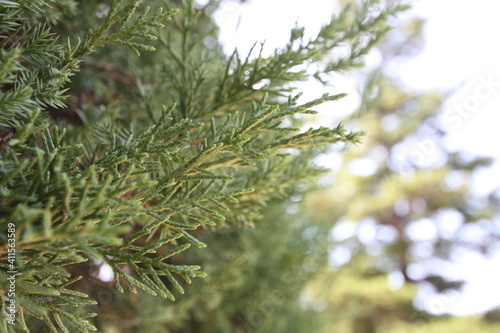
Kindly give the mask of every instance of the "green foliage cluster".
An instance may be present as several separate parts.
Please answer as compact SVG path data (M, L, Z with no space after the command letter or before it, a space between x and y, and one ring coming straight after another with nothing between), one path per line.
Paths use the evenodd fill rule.
M192 1L167 2L149 1L152 11L139 0L113 0L105 4L94 1L9 0L0 2L0 217L2 254L7 250L7 224L14 223L16 227L16 297L18 308L16 328L27 331L34 318L41 320L51 332L88 331L97 330L88 293L77 290L84 277L96 280L95 269L103 261L113 269L115 288L123 293L125 285L133 294L139 290L174 300L173 289L182 294L192 278L205 276L198 263L182 260L189 246L206 247L200 236L205 228L229 225L252 226L261 218L260 208L272 199L289 197L292 192L321 171L309 161L323 147L338 143L358 143L361 133L348 131L342 124L332 128L322 127L301 132L294 124L294 115L313 114L315 105L340 99L344 94L324 95L313 101L299 103L299 95L291 95L293 82L308 78L307 71L298 68L320 60L338 48L348 48L350 52L327 63L313 76L324 81L328 73L359 67L361 59L388 29L388 19L406 7L369 1L360 7L347 8L322 29L316 38L306 42L301 28L293 29L288 45L267 57L252 52L243 58L236 52L229 57L224 56L215 42L216 30ZM8 261L1 257L0 296L6 300ZM5 305L2 309L2 332L12 332L14 327L6 322Z

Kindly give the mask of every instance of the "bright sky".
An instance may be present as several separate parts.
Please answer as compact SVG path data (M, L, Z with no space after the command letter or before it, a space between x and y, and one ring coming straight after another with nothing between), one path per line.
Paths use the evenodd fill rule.
M411 14L428 20L424 32L425 48L419 56L395 68L406 85L419 89L445 89L453 93L444 105L443 125L448 129L446 144L450 150L468 150L474 153L496 157L500 161L500 149L495 148L500 140L500 84L500 42L497 35L500 30L500 1L496 0L414 0ZM220 37L224 44L226 53L231 53L235 46L244 55L256 41L266 41L266 52L270 53L274 48L285 44L289 37L290 30L296 23L307 27L306 34L314 35L337 8L333 0L254 0L249 4L241 5L236 1L228 1L216 12L215 19L221 28ZM449 267L449 271L468 280L463 295L430 296L428 291L422 290L417 301L420 306L433 313L449 313L461 315L484 311L500 303L500 290L497 286L500 279L500 251L490 260L466 252L460 257L459 264ZM476 191L483 194L500 185L500 162L496 162L493 169L478 174L474 183ZM341 107L350 110L357 104L354 82L348 82L341 89L352 93ZM317 87L308 88L307 95L313 98L323 93L325 89ZM206 0L199 0L198 3L206 3Z
M500 42L497 34L500 29L500 21L497 16L500 11L500 2L493 0L478 0L473 2L465 0L416 0L414 4L413 12L422 17L426 17L428 21L425 31L426 46L423 53L399 68L401 75L407 85L423 89L444 88L456 91L445 104L444 109L450 121L444 121L448 131L447 147L452 150L466 149L476 154L494 156L498 161L490 172L481 173L476 180L477 191L483 193L500 186L500 150L497 144L500 140L500 132L497 127L500 122ZM463 115L459 114L462 108Z

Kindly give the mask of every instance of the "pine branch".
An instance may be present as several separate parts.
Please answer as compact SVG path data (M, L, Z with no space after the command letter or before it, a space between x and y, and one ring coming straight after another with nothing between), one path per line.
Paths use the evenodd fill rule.
M354 68L387 30L387 19L403 8L399 5L380 9L374 0L357 11L344 10L311 41L303 41L303 28L295 28L287 45L267 58L262 55L262 45L257 56L252 51L243 58L235 51L229 58L222 55L216 47L208 51L204 41L214 36L215 29L203 29L200 23L203 17L191 1L182 1L184 10L174 17L177 10L165 6L150 14L149 8L140 6L141 0L112 0L101 24L75 42L51 24L64 10L71 15L75 2L59 3L57 8L46 0L12 1L0 8L0 29L5 32L0 39L0 217L2 231L9 222L16 225L16 261L22 274L18 275L19 324L26 329L25 314L42 320L52 332L75 330L86 332L97 329L88 321L95 313L79 314L95 302L71 286L80 278L69 273L78 264L102 260L112 268L117 289L124 292L123 284L133 293L140 290L174 300L174 289L181 294L193 278L207 275L198 265L185 263L182 258L192 252L191 246L206 247L199 234L203 229L238 223L252 226L259 218L259 209L274 198L284 198L321 171L309 163L311 148L340 143L358 143L362 133L347 131L342 124L332 128L316 128L302 132L294 125L293 116L315 113L314 106L336 101L346 94L327 95L298 106L299 94L291 95L293 82L307 79L307 72L296 68L319 60L343 45L350 45L352 53L329 63L318 75ZM96 56L82 70L105 72L91 77L95 90L104 89L99 96L75 109L82 121L81 126L53 122L45 112L50 108L63 108L68 90L75 94L89 83L76 74L84 57L92 53ZM159 49L144 61L126 60L138 67L120 71L124 64L114 64L101 49L108 44L125 45L137 53ZM114 84L119 81L139 90L136 95L113 99ZM10 264L3 256L0 260L0 296L4 299L7 281L3 272ZM7 239L4 232L0 236L0 248L5 252ZM40 17L48 7L56 12L45 20ZM297 155L287 154L296 149ZM162 31L168 21L170 27Z

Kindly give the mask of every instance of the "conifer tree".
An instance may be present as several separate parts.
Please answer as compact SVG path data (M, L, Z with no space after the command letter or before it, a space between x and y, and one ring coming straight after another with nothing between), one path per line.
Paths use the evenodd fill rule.
M344 9L311 40L304 38L304 28L293 28L288 44L267 57L261 55L262 45L256 45L249 54L224 56L216 42L216 27L190 0L174 1L111 0L107 2L60 0L12 0L0 2L0 154L0 201L1 249L0 294L3 299L1 332L29 331L86 332L112 326L94 316L117 310L106 306L98 274L103 266L112 268L115 283L110 292L116 304L131 306L130 321L121 318L123 332L145 331L133 323L146 294L173 301L186 291L192 279L207 276L195 259L191 245L209 254L203 235L226 226L246 228L271 222L262 220L261 208L273 199L287 198L310 178L322 172L309 161L323 147L340 143L358 143L361 133L348 130L341 123L331 128L322 127L301 132L294 124L294 115L313 114L316 105L340 99L344 94L318 96L315 100L299 102L300 94L293 89L293 83L312 75L302 68L323 61L312 76L322 80L326 75L359 67L363 57L389 29L389 19L406 6L370 1ZM163 316L175 316L178 321L191 314L172 302ZM183 327L178 322L168 327L160 319L155 329L167 331ZM341 48L350 51L325 61L325 56ZM15 295L9 294L12 270L15 281ZM183 303L186 310L196 307L195 301ZM212 299L218 296L199 290L199 294ZM280 226L269 225L271 232L280 233ZM210 260L206 260L203 269L210 271ZM15 302L15 313L7 307Z

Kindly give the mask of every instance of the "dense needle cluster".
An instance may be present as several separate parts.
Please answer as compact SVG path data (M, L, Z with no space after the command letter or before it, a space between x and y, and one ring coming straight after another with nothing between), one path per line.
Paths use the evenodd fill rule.
M294 124L296 115L316 113L311 109L319 104L340 99L345 95L324 95L313 101L298 103L300 94L293 93L293 83L311 76L326 82L327 75L360 66L362 58L387 30L389 17L401 10L403 6L384 6L376 1L346 9L324 26L316 38L305 41L303 28L295 28L287 45L268 57L263 56L257 44L244 58L236 51L229 57L222 54L215 40L216 30L192 1L115 0L105 1L45 0L10 0L0 2L0 243L3 254L7 246L6 230L9 223L15 223L17 280L17 327L26 330L28 317L39 318L53 332L91 331L96 329L90 318L97 314L81 311L96 302L75 287L82 276L74 273L81 263L106 262L113 270L116 289L124 291L123 285L135 294L138 289L173 300L175 291L182 293L192 278L206 275L197 264L179 264L174 258L193 245L202 249L206 245L196 237L204 228L232 224L252 227L260 218L259 209L271 199L288 197L290 191L321 171L309 161L323 147L338 143L358 143L361 133L351 132L340 124L332 128L322 127L301 132ZM0 258L0 296L5 300L7 258ZM347 55L322 61L338 48L349 49ZM317 73L310 74L303 68L322 60ZM12 332L14 328L2 319L1 331Z

